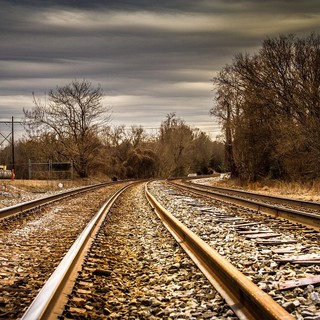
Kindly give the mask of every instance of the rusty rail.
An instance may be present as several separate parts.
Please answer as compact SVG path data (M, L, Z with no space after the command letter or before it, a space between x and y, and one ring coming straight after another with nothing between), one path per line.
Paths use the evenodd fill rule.
M189 185L178 183L169 182L172 184L188 190L191 192L204 195L215 199L224 201L257 211L274 217L286 219L294 223L300 223L308 227L318 230L320 230L320 214L316 214L283 207L253 200L240 197L233 195L228 194L224 194L207 189L206 186L200 187L202 186ZM320 206L317 208L320 209Z
M252 282L229 262L223 258L213 249L168 212L155 198L148 190L147 185L145 190L146 196L154 210L170 232L203 273L225 300L235 313L239 319L289 320L294 318L268 295Z
M299 206L305 208L319 210L320 214L320 202L305 201L305 200L285 198L285 197L269 195L255 192L251 192L237 189L223 187L203 185L194 183L189 180L184 181L183 179L183 183L185 183L196 186L209 188L210 190L220 192L229 192L235 195L253 198L253 199L257 199L277 203L284 204L292 206Z
M112 195L104 204L81 233L51 276L40 291L23 316L21 320L57 319L62 311L67 300L67 294L71 292L77 273L80 269L86 251L90 246L104 219L109 210L120 194L130 187L130 185L126 185Z
M5 208L0 209L0 220L4 218L22 213L36 208L45 205L67 198L74 195L92 190L103 187L114 182L106 182L82 187L70 190L38 199L22 203Z

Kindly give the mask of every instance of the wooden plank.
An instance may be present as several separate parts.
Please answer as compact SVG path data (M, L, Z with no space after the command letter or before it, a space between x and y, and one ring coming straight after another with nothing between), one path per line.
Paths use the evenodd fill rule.
M281 263L285 263L289 262L294 263L299 263L299 261L308 262L316 262L320 261L320 254L304 254L306 255L293 256L289 257L285 257L278 259L274 259L275 262Z
M233 217L229 215L227 215L215 214L214 216L218 219L222 219L230 217Z
M278 229L285 230L302 230L303 227L299 226L278 226Z
M209 206L205 207L204 206L200 208L199 207L200 211L214 212L212 213L215 213L216 212L214 208L212 207L207 207Z
M220 222L235 222L236 225L237 223L237 221L242 220L240 221L244 220L242 218L232 217L227 217L225 218L218 218L217 221Z
M236 226L246 224L251 222L249 221L245 221L245 219L241 218L237 219L240 221L236 222L235 223Z
M245 231L237 230L238 234L242 235L249 234L256 234L270 232L274 232L271 230L247 230Z
M303 233L308 234L318 234L320 233L316 230L308 229L305 229L301 230Z
M320 260L299 260L291 262L294 264L307 265L320 265Z
M272 250L273 253L280 254L294 253L297 249L296 247L288 247L284 248L280 248ZM300 249L299 250L300 252Z
M268 232L270 233L263 233L255 234L251 234L245 235L245 238L251 239L262 238L271 238L280 236L281 235L276 233L272 233Z
M250 226L255 226L260 224L262 223L251 222L249 223L245 223L234 225L230 225L233 227L238 229L243 228Z
M273 239L269 240L263 240L255 242L258 244L269 245L277 245L286 244L297 243L297 241L295 240L286 240L276 239Z
M284 290L302 286L306 286L310 284L315 284L320 283L320 275L318 275L316 276L310 277L297 279L280 282L278 286L279 290Z
M197 201L190 201L190 202L186 200L188 203L188 205L195 207L201 207L202 205L202 203Z

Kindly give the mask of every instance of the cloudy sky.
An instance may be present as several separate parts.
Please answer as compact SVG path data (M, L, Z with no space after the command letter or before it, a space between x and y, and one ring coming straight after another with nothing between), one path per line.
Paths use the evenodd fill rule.
M214 94L211 80L222 67L232 63L233 56L241 52L255 52L265 38L290 33L303 37L313 32L320 33L320 0L271 0L267 1L217 0L163 0L159 1L145 0L132 1L110 0L91 1L73 0L66 1L24 0L0 1L0 120L10 119L13 115L17 121L23 118L22 108L32 109L32 91L40 98L50 89L65 85L76 79L86 79L94 85L100 84L105 94L103 104L112 107L112 125L141 125L147 128L157 128L169 113L174 112L191 126L209 133L213 138L220 129L209 114L213 101Z

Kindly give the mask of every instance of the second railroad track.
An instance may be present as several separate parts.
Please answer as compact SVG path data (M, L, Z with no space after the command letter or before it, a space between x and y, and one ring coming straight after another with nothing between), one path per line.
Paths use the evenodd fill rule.
M32 304L26 305L31 296L32 286L21 251L6 261L3 257L1 262L7 275L0 274L1 289L4 294L0 308L0 317L30 319L173 319L179 318L198 319L285 319L317 317L316 310L318 291L310 282L290 287L289 281L306 279L305 274L317 275L316 245L312 244L312 239L318 236L317 230L303 231L308 239L301 242L298 234L286 242L271 243L279 235L270 219L254 217L244 209L236 208L189 192L163 181L153 181L147 186L143 182L117 192L109 186L110 195L105 191L98 196L105 205L92 216L90 223L83 230L60 263L53 263L55 271L46 281ZM291 254L300 250L308 261L291 268L292 261L280 251ZM17 307L9 295L22 296L24 291L28 293L22 300L20 312L10 311L10 307ZM14 219L15 229L9 232L11 237L26 229L24 223ZM14 260L19 262L14 272L10 275L9 268ZM29 226L38 224L36 217L29 220ZM294 225L286 225L283 230L296 230ZM47 263L43 261L37 264L40 271ZM268 249L262 242L271 241ZM55 215L55 221L60 223L59 215ZM4 233L0 244L6 243ZM32 231L28 231L25 237L30 238ZM52 218L42 216L42 222ZM292 269L287 273L284 264ZM42 280L36 280L38 288ZM32 277L38 272L35 267ZM65 242L60 238L57 243Z

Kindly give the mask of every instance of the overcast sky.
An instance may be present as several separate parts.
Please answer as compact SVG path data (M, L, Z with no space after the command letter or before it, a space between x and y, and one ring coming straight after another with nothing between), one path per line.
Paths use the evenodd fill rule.
M170 112L174 112L188 124L208 133L214 138L219 129L209 114L213 101L214 94L211 80L222 67L232 63L232 58L238 53L257 51L265 37L273 37L283 34L293 33L300 37L320 32L320 0L249 1L221 0L190 0L90 1L75 0L63 1L0 0L0 120L9 119L13 116L18 120L23 118L22 108L32 109L32 91L40 98L50 89L65 85L76 79L86 79L95 85L100 84L105 95L103 103L112 107L112 125L141 125L148 128L157 128Z

